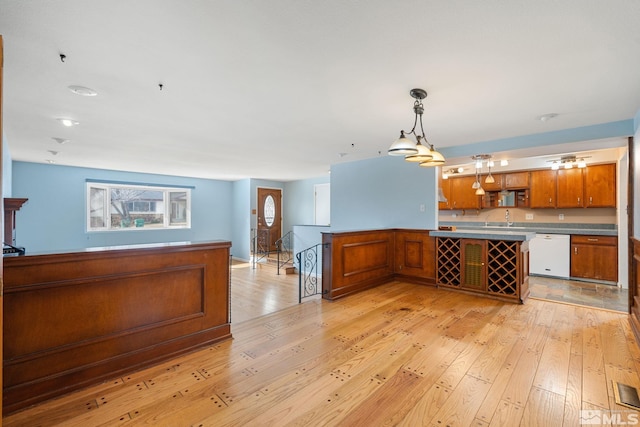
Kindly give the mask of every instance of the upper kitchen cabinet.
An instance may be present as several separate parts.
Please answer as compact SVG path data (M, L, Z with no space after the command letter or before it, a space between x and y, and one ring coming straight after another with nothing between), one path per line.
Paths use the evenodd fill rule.
M530 195L529 206L532 208L552 208L556 207L557 192L556 185L556 170L544 169L546 170L541 170L531 171L530 176Z
M616 207L616 164L603 164L597 165L589 166L583 170L584 180L584 206L589 208Z
M503 178L504 178L503 174L490 174L494 179L494 183L486 183L486 179L488 175L482 175L480 179L482 187L485 191L498 191L502 190L503 186Z
M530 184L530 175L529 171L523 171L521 172L516 172L508 173L504 174L504 181L503 188L508 190L511 189L525 189L529 188Z
M603 164L601 165L593 165L580 169L539 170L531 172L530 208L595 208L616 207L616 164Z
M556 207L561 208L571 208L582 207L584 199L583 188L583 169L573 168L571 169L559 169L557 172L557 202Z
M449 203L449 209L480 209L480 197L475 194L475 189L471 187L475 181L475 176L462 176L464 177L450 178L449 181L450 188Z
M451 194L450 187L451 179L443 179L439 175L439 186L442 190L442 194L446 200L438 202L438 208L441 210L446 210L451 209L452 202L451 198Z

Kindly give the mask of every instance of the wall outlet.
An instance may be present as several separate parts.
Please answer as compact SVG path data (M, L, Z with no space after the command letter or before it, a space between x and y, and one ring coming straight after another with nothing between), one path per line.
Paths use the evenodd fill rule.
M525 215L525 219L528 220L533 220L534 216L532 213L528 213L526 214Z
M564 214L559 214L559 220L564 220L565 218L564 219Z
M420 204L419 208L420 212L425 212L426 208L425 204Z

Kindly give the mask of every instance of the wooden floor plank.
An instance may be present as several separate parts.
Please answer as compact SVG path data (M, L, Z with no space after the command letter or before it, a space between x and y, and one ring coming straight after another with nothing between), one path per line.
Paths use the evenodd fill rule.
M478 379L470 376L466 375L451 393L442 406L430 421L430 426L455 425L466 426L471 424L477 411L490 387L490 383Z
M568 427L579 425L580 415L580 411L582 408L582 354L576 354L572 352L570 356L565 399L563 421L562 425Z
M501 401L499 405L498 405L489 425L489 426L494 427L512 426L516 426L520 425L524 412L523 407L514 405L506 401Z
M549 328L540 324L535 324L531 330L525 351L521 353L520 357L514 368L515 374L511 376L505 387L502 398L508 402L517 406L523 406L526 404L538 367L544 342L548 335Z
M523 416L520 425L522 427L540 427L561 426L563 418L564 399L561 395L534 387L531 392L528 401L523 410Z
M554 393L564 395L566 392L570 356L571 342L555 339L550 335L547 340L544 348L534 380L534 386Z
M487 393L483 402L476 414L476 418L488 423L493 421L494 414L501 402L504 402L515 407L521 408L523 407L501 400L505 390L511 378L515 373L515 368L522 354L526 347L527 341L527 334L522 334L515 342L501 367L500 371L496 377L492 382L492 386Z

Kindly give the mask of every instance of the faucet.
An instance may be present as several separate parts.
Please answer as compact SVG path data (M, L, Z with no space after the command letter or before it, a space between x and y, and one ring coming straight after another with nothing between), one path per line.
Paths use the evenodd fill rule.
M512 225L514 223L509 221L510 217L510 214L508 208L505 212L505 216L506 226L509 227Z

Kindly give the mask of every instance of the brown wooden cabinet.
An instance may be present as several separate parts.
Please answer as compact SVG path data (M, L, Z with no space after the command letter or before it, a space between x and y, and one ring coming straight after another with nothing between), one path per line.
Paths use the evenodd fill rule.
M4 198L4 231L3 242L12 245L16 245L16 236L15 232L16 220L16 212L19 211L23 204L29 200L26 198Z
M485 263L486 257L486 241L473 239L461 239L461 287L484 291L486 290L486 267Z
M529 188L530 184L530 175L529 171L524 171L520 172L516 172L508 173L504 174L504 178L503 189L525 189Z
M556 206L557 193L556 184L556 171L548 169L542 170L531 171L530 176L530 195L529 206L532 208L548 208Z
M475 181L475 176L465 176L457 178L449 178L450 184L450 201L449 203L450 209L480 209L480 196L476 195L472 186Z
M515 299L521 302L529 295L528 282L528 242L460 238L438 237L436 242L437 258L436 280L438 285L486 294L502 298Z
M437 203L440 210L447 210L451 209L452 202L451 198L451 194L450 187L451 179L443 179L440 175L439 180L439 185L446 200L446 201Z
M494 179L494 183L486 183L486 179L488 175L483 175L479 178L483 189L486 191L499 191L503 189L503 174L490 174Z
M593 165L578 169L541 170L531 171L530 208L570 208L589 207L593 208L616 207L616 164L603 164L601 165Z
M584 169L584 193L585 195L584 206L593 208L602 207L616 207L616 164L591 165Z
M479 209L481 206L480 196L475 195L475 189L471 188L475 180L475 176L465 176L461 177L451 177L447 179L440 179L440 185L447 202L439 202L439 210L445 210Z
M556 174L557 180L557 198L556 207L561 208L571 208L582 207L584 199L583 188L583 169L573 168L571 169L559 169Z
M618 277L617 250L617 237L610 236L571 235L571 276L581 278L617 282Z

